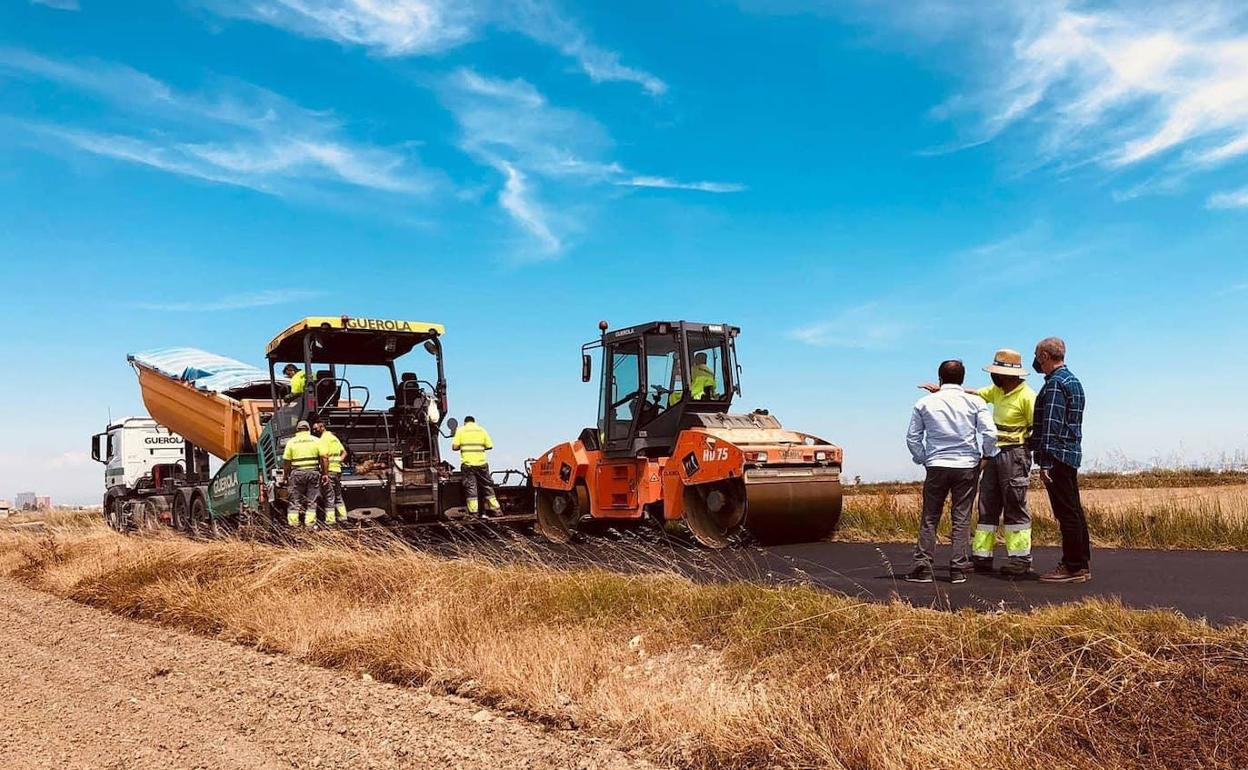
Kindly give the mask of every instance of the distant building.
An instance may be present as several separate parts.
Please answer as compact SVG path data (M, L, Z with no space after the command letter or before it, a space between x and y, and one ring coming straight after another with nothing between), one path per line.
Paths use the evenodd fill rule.
M0 518L7 518L12 512L12 503L8 500L0 499Z
M46 510L52 508L52 500L50 496L36 496L35 508L39 510Z
M33 492L23 492L17 494L15 498L15 508L18 510L35 510L37 503L37 495Z

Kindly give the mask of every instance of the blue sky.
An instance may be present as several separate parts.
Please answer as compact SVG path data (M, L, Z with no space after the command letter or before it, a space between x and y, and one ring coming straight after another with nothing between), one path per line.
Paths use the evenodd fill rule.
M415 318L445 322L453 414L474 413L496 436L496 465L516 464L593 421L595 390L579 382L578 348L604 317L619 326L660 317L740 324L745 409L765 405L790 425L844 445L847 473L870 479L916 476L901 440L911 404L944 357L982 365L1000 345L1028 350L1040 336L1063 335L1089 394L1086 452L1094 458L1193 462L1245 452L1248 408L1233 388L1248 375L1248 16L1234 4L1025 2L986 4L925 0L904 4L788 0L574 5L536 0L196 0L142 5L94 0L19 0L0 6L0 274L8 323L0 497L30 488L79 503L97 500L103 472L85 457L89 437L107 418L142 410L126 352L187 344L259 364L266 340L296 317L321 313Z

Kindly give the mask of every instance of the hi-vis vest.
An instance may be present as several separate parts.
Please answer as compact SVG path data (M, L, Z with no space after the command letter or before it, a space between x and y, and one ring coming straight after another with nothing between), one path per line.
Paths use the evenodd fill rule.
M1029 436L1033 425L1036 393L1024 382L1007 394L995 384L981 389L977 392L979 396L992 406L993 418L998 435L998 447L1010 447L1024 444Z
M301 470L314 469L319 468L319 458L325 455L325 449L321 442L309 432L305 430L299 432L287 442L282 459L290 461L293 468Z
M713 393L717 385L715 375L712 369L705 365L695 364L693 368L693 374L690 388L694 400L700 400L704 398L708 387ZM678 390L669 395L669 405L677 403L684 395L682 391Z
M482 427L474 422L464 424L458 428L452 440L452 450L460 451L462 463L467 466L479 467L487 465L486 451L493 448L492 441L487 431Z
M290 378L290 391L291 395L300 395L306 390L306 374L303 370L299 370Z
M344 450L344 447L340 440L330 431L326 428L318 439L328 459L329 472L334 473L341 473L341 457Z

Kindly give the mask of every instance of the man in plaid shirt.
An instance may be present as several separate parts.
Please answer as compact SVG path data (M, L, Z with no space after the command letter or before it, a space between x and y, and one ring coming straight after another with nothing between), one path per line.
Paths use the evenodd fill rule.
M1066 345L1059 337L1048 337L1036 345L1033 369L1045 375L1045 384L1036 396L1033 431L1028 444L1035 457L1061 532L1063 560L1054 571L1041 576L1040 581L1059 583L1081 583L1090 581L1090 541L1085 513L1081 503L1078 482L1078 471L1082 457L1081 443L1085 395L1081 384L1065 365Z

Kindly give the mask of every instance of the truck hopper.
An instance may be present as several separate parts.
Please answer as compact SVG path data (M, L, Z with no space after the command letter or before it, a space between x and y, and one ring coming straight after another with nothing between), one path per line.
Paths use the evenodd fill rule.
M235 360L192 348L167 348L131 354L127 359L137 373L143 401L149 413L156 421L217 458L225 460L254 447L261 430L261 415L272 411L269 373Z

